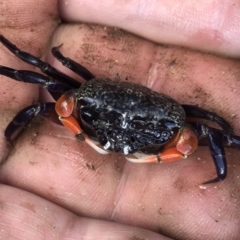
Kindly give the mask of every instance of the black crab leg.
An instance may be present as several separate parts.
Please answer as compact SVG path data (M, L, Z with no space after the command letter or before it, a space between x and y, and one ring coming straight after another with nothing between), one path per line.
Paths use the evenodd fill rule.
M227 175L227 165L224 147L225 145L240 148L240 136L237 136L228 132L224 132L218 129L212 128L204 124L196 122L187 123L192 126L195 131L196 134L199 139L203 138L207 138L208 139L209 147L216 169L217 174L217 178L211 180L204 183L202 184L208 184L217 182L225 179Z
M0 75L3 75L18 81L36 84L40 84L41 85L48 90L54 99L56 100L65 92L71 89L71 87L62 83L56 81L50 77L40 74L36 72L25 70L16 70L8 67L2 66L0 66Z
M224 119L213 112L208 111L198 107L191 105L182 105L182 107L183 107L187 117L190 117L204 119L209 120L215 122L220 126L221 126L223 130L228 132L233 133L233 130L230 124Z
M55 110L55 103L47 102L49 103L43 103L29 106L21 110L13 119L9 124L6 129L5 132L5 137L10 144L12 145L13 140L17 138L17 137L21 131L31 119L38 115L40 115L44 117L57 124L62 125Z
M59 82L69 86L72 88L78 88L82 85L77 81L53 67L48 63L42 61L38 58L26 52L24 52L19 49L2 35L0 35L0 42L10 51L17 57L23 61L40 69L42 72L58 81Z
M60 46L52 48L52 53L55 58L62 63L62 65L68 68L80 76L87 81L92 79L96 77L90 72L90 71L80 64L71 59L64 56L62 54L59 50L62 45L60 45Z

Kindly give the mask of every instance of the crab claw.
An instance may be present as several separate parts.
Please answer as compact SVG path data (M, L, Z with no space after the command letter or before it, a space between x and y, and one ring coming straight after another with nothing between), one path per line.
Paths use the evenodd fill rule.
M109 154L109 152L98 146L97 143L89 138L84 134L85 142L95 150L99 153L104 155Z
M136 154L134 155L138 158L130 158L126 157L127 160L131 162L138 163L159 163L172 162L187 158L187 155L185 154L180 153L176 148L170 148L165 150L163 150L160 154L154 155Z

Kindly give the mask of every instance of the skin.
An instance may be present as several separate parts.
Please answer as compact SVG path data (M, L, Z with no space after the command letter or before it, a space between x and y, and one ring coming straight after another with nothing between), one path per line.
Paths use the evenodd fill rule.
M119 239L238 239L239 233L240 177L239 149L227 149L226 154L229 168L227 180L209 186L205 189L198 188L200 184L215 177L214 165L207 147L201 147L185 161L160 165L150 164L135 164L127 162L121 154L99 155L83 142L78 142L69 131L39 117L30 124L14 143L14 147L10 147L4 138L4 129L18 111L34 102L51 100L50 96L37 85L21 83L0 76L1 85L0 90L0 131L0 157L2 164L0 171L1 190L0 201L0 238L5 239L65 239L69 238L86 239ZM101 1L101 5L95 1L68 1L40 0L37 5L34 1L7 1L3 0L0 9L0 33L16 44L20 48L46 60L66 73L82 81L79 77L62 67L50 54L51 47L63 44L61 49L62 53L81 63L97 76L115 78L118 74L121 79L142 84L156 91L166 93L182 103L195 104L209 110L214 111L230 122L234 128L235 133L239 135L240 101L239 61L232 59L240 56L240 43L237 39L240 27L233 24L239 22L239 6L232 1L223 2L206 0L200 2L198 6L184 0L177 9L174 1L156 1L136 3L140 1L113 1L110 6L108 1ZM18 69L34 70L34 68L21 62L1 45L0 50L0 64ZM133 35L114 28L81 23L88 22L122 28L140 36ZM179 47L183 46L215 53L214 55ZM59 16L65 19L65 23L59 25ZM177 46L170 46L165 43L171 43ZM227 55L228 59L218 55Z

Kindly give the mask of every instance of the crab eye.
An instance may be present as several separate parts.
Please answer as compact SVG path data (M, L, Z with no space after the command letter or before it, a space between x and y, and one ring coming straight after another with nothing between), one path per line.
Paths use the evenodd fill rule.
M161 137L166 140L168 140L170 136L170 133L168 131L164 131L161 133Z

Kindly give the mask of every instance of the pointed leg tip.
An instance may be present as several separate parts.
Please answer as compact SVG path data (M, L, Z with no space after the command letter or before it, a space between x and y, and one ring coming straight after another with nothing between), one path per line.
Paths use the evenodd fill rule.
M63 45L63 43L61 43L61 44L52 48L52 51L59 51L59 50Z
M14 147L13 142L10 138L6 138L8 145L13 148Z
M214 184L212 183L217 183L225 179L222 179L218 177L217 178L207 181L203 183L199 186L201 189L206 189L207 187L208 186Z

